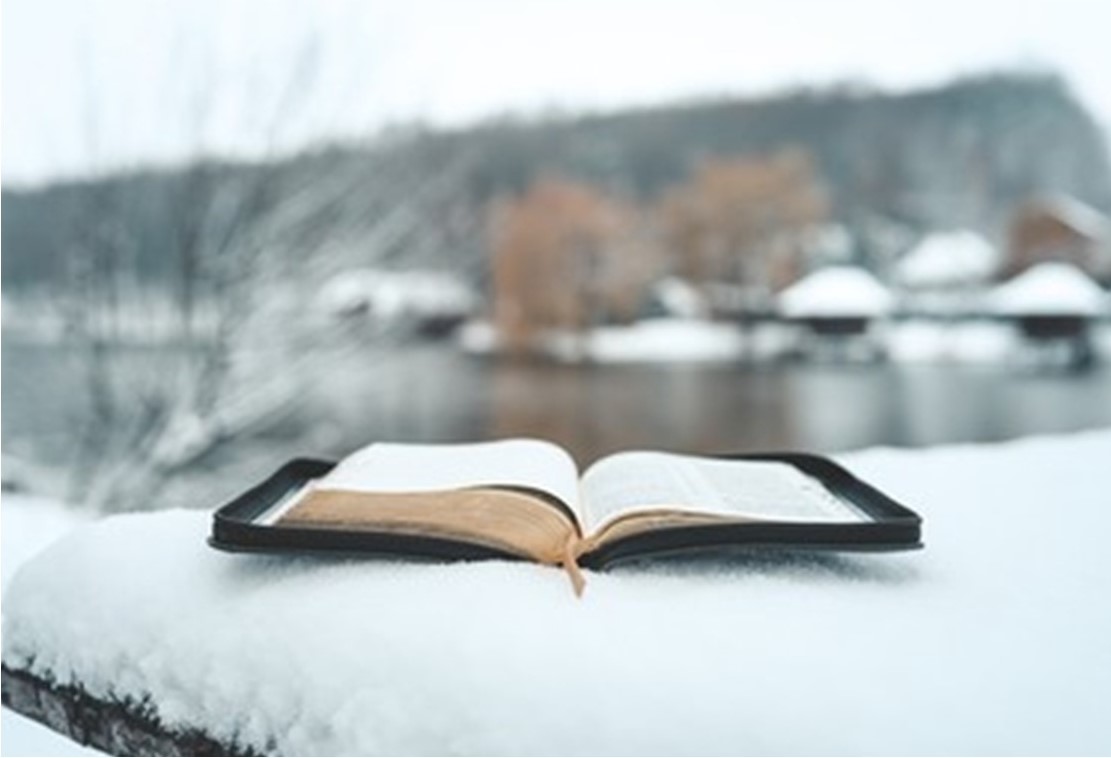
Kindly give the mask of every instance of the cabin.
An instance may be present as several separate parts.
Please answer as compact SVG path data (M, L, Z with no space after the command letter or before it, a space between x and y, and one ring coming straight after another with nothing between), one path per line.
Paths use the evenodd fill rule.
M988 305L997 317L1012 322L1028 344L1040 353L1055 351L1064 353L1066 366L1080 368L1093 364L1096 355L1092 343L1092 326L1095 321L1111 313L1108 296L1093 279L1077 267L1068 263L1050 262L1036 265L994 289L989 296Z
M873 359L884 358L883 344L876 338L873 327L877 321L891 314L895 305L895 297L874 275L858 266L827 266L804 277L780 293L777 302L779 315L800 330L800 355L812 357L831 351L839 358L849 357L857 346Z
M998 249L977 232L965 228L927 234L899 260L895 269L895 280L901 291L906 311L919 316L934 318L949 318L966 317L975 310L978 298L984 287L989 284L1000 264L1000 255Z
M1034 198L1019 207L1011 223L1008 235L1007 259L1002 269L1003 278L1010 278L1040 263L1055 262L1070 264L1104 285L1111 284L1111 220L1105 213L1068 195L1054 194Z

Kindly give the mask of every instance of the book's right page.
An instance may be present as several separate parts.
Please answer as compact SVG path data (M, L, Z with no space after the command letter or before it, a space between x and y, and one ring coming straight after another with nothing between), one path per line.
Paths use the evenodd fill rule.
M586 530L593 534L625 516L666 511L711 517L716 519L832 523L852 523L870 520L868 516L850 503L832 494L817 480L787 463L710 458L649 451L633 451L610 456L597 462L586 471L582 479L582 509Z

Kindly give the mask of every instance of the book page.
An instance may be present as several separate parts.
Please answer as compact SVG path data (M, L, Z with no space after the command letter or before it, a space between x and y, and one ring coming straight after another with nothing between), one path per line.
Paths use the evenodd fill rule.
M584 525L592 533L621 516L641 510L672 509L720 516L779 521L856 522L868 520L867 516L849 503L833 495L818 481L786 463L705 458L658 452L636 451L609 456L591 466L582 478Z
M405 493L436 492L480 486L504 485L533 488L551 494L569 506L576 515L580 514L576 464L567 452L552 443L530 439L511 439L500 441L465 444L414 444L376 443L363 448L345 458L331 471L312 484L311 490L381 493ZM284 515L284 511L298 502L299 498L292 498L282 511L266 514L267 522L274 523Z

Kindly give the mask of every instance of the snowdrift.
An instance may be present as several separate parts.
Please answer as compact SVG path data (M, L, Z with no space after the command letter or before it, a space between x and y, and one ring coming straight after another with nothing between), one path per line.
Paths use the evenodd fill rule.
M229 556L206 547L209 513L177 511L114 517L80 528L34 557L12 577L3 601L3 662L61 683L78 683L97 698L145 703L167 728L199 727L217 738L271 752L305 754L398 753L647 753L872 754L1103 753L1111 751L1106 705L1111 691L1111 553L1105 546L1111 523L1104 472L1111 457L1111 431L986 446L959 446L922 451L876 450L841 456L842 463L924 514L926 549L916 554L812 559L775 556L716 563L659 564L595 575L584 600L575 600L558 570L497 562L456 565Z

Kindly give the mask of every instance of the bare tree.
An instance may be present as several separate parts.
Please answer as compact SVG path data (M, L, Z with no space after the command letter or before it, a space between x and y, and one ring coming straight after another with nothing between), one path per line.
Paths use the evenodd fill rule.
M695 282L704 284L719 283L747 289L755 295L763 295L789 282L799 273L801 232L824 219L828 208L807 153L792 149L771 156L708 161L700 166L686 183L668 192L660 203L659 214L669 248L675 252L680 273Z
M329 270L330 260L352 262L342 251L357 247L362 265L385 257L394 246L428 234L424 207L451 197L463 172L460 160L431 173L381 152L359 158L341 154L279 160L277 130L311 93L315 51L311 45L292 71L287 87L270 116L269 148L253 163L232 164L203 157L202 125L208 102L201 94L193 102L198 158L180 169L160 175L131 174L88 183L72 218L68 295L64 297L89 405L76 441L71 496L114 510L144 507L168 478L193 464L196 459L292 407L309 372L320 369L309 334L312 285ZM159 323L174 345L151 359L126 347L124 337L146 321ZM155 249L162 268L154 285L140 281L139 258L149 258Z
M592 187L564 180L540 179L522 197L502 203L494 210L492 254L496 319L501 334L511 349L522 350L534 346L535 338L546 330L562 330L581 333L596 323L615 316L629 316L638 303L652 274L647 247L639 244L637 211Z

